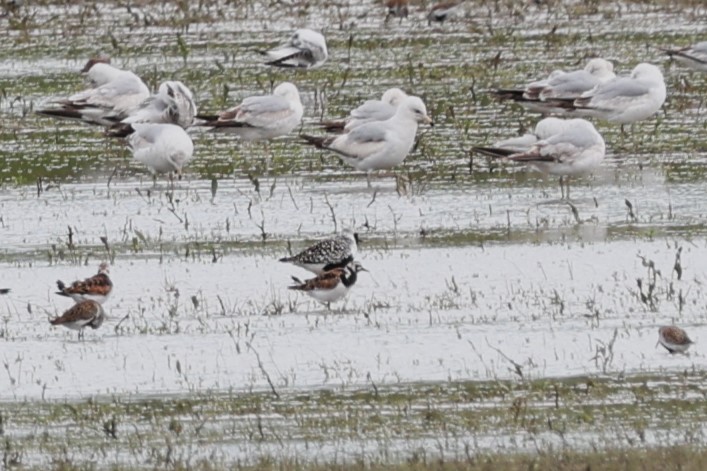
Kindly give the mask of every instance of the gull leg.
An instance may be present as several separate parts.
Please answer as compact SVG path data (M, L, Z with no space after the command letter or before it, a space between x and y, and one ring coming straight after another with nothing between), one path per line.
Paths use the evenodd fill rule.
M561 199L565 200L565 196L563 182L563 176L560 176L559 181L560 188L561 192Z

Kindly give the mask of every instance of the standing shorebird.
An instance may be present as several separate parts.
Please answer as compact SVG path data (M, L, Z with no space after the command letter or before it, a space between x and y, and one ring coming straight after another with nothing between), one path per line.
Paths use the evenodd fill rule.
M318 301L325 304L330 308L330 303L338 301L344 298L349 292L357 280L357 274L362 271L368 271L358 262L352 261L342 268L336 268L326 271L314 278L303 281L295 277L292 277L296 284L289 287L289 289L301 291Z
M82 301L90 300L101 304L107 300L111 293L113 285L108 275L109 271L109 266L106 262L99 264L99 269L97 274L91 277L81 281L75 281L70 286L66 286L61 280L57 281L57 285L59 290L56 294L64 296L71 297L75 302L79 303Z
M313 245L301 252L293 256L280 259L279 262L290 263L307 270L316 274L321 274L326 271L336 268L341 268L353 261L358 249L359 238L357 233L347 230L334 237L323 240Z
M51 325L58 325L66 327L72 330L78 330L78 336L79 340L83 339L83 329L88 326L95 330L101 326L105 318L105 312L101 304L92 300L84 300L77 303L59 317L55 318L50 321Z
M663 326L659 328L659 338L658 343L668 350L669 354L681 353L685 353L693 342L684 330L676 326Z

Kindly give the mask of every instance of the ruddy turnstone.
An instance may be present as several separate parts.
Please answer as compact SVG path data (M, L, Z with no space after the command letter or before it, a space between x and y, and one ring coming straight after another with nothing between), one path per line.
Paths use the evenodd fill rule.
M563 184L563 177L579 176L592 172L603 160L605 156L605 144L602 137L591 123L583 119L566 120L560 131L543 140L539 140L526 151L518 152L511 150L484 148L476 148L476 150L483 149L484 154L494 156L491 150L495 150L496 157L502 157L508 160L524 163L541 172L547 174L560 176L560 186L563 198L569 198L569 182L567 182L567 192L565 196Z
M674 326L663 326L659 328L659 338L658 343L668 350L668 352L672 354L679 353L685 353L693 342L688 336L684 329Z
M72 307L66 311L60 316L50 321L51 325L60 325L68 328L72 330L78 330L79 339L83 339L83 329L88 326L94 329L100 328L105 318L105 311L100 303L92 300L83 300L78 302Z
M38 114L59 118L78 120L88 123L109 126L114 124L129 116L130 112L150 97L150 91L143 81L132 72L118 69L102 62L95 62L88 72L89 78L98 85L73 95L68 98L54 101L58 108L49 108L37 111ZM102 73L95 73L92 77L91 72L95 67L100 67Z
M558 106L548 100L555 99L572 100L579 97L584 93L602 83L612 80L615 76L612 63L599 57L590 60L583 69L570 72L566 72L559 70L554 71L545 79L532 82L521 89L498 89L493 94L502 99L510 99L530 110L545 113L553 112L566 113L567 109Z
M173 124L186 129L193 124L197 111L197 107L191 91L180 81L166 81L161 84L157 93L153 95L136 109L130 112L129 116L111 127L106 131L107 135L113 137L124 137L134 132L131 124L142 123L158 123Z
M398 88L391 88L385 92L380 100L368 100L358 107L350 112L348 117L343 120L325 121L320 124L329 132L347 132L363 124L373 121L384 121L394 116L399 104L408 96L405 92Z
M590 116L617 123L624 125L647 119L659 111L666 99L666 87L663 76L659 68L651 64L643 63L636 66L629 77L618 77L600 84L573 100L562 100L564 108L584 116Z
M153 174L161 174L174 172L181 177L182 169L192 158L194 149L192 139L182 127L172 124L152 124L142 123L140 124L131 124L133 131L127 138L133 154L134 159L146 165Z
M357 253L359 240L358 234L346 229L345 231L335 237L320 241L301 252L291 257L286 257L279 260L281 262L293 264L316 274L320 274L331 269L343 267L353 261Z
M70 297L77 303L87 300L103 303L107 300L111 293L113 285L108 275L109 271L109 266L106 262L99 264L99 269L97 274L82 281L75 281L70 286L66 286L62 281L56 281L59 291L55 294Z
M282 67L303 68L315 68L319 67L325 63L328 57L326 42L324 36L320 33L310 29L298 29L294 33L286 42L274 49L264 52L262 52L270 58L266 65Z
M288 289L302 291L321 303L327 304L338 301L344 298L348 293L357 280L357 272L366 271L358 261L352 261L341 268L335 268L324 272L314 278L303 281L293 276L295 284Z
M679 49L662 49L668 56L686 66L702 72L707 72L707 41L703 41L690 46Z
M402 163L414 146L418 123L433 124L433 120L427 115L427 110L423 101L419 97L409 96L402 101L392 117L384 121L370 122L359 126L347 133L328 137L321 137L306 135L300 135L306 142L319 148L336 152L345 163L359 170L369 172L373 170L390 169Z
M240 105L214 115L198 115L199 119L204 120L198 125L211 127L215 130L233 133L243 140L248 141L254 141L270 139L287 134L299 126L303 115L303 108L297 88L293 83L283 82L276 87L271 95L247 97Z

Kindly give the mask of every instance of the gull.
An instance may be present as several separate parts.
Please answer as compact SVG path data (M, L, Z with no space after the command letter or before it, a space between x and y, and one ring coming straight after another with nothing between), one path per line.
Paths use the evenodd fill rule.
M493 93L501 99L510 99L533 111L546 113L551 112L560 112L564 110L551 103L545 102L552 99L570 99L579 98L582 94L600 84L615 78L612 62L599 58L590 60L583 69L570 72L565 72L561 70L555 70L545 79L529 83L524 89L498 89Z
M113 285L109 277L109 266L106 262L99 264L99 269L97 274L84 280L74 282L68 286L61 280L57 281L58 292L56 294L63 296L70 297L77 303L82 301L89 300L95 301L101 304L107 300L111 293Z
M633 123L648 118L656 113L662 106L666 98L666 87L663 76L659 68L654 65L646 63L641 63L634 68L630 76L626 77L619 77L599 85L572 101L566 100L563 106L582 115L596 117L607 121L621 124L623 129L623 125Z
M571 120L567 120L554 117L549 117L541 120L537 123L532 133L527 133L521 136L502 140L496 142L489 147L476 146L471 149L481 154L493 157L502 157L511 155L515 153L524 152L529 150L540 141L546 139L555 134L562 132Z
M51 325L60 325L70 329L79 331L78 336L80 341L83 337L83 328L90 327L95 330L101 326L106 316L103 308L101 304L92 300L84 300L77 303L71 308L58 317L50 321Z
M326 149L336 152L345 163L359 170L369 172L373 170L390 169L402 163L414 146L418 123L434 124L432 120L428 115L424 102L418 97L410 96L403 100L392 117L384 121L371 122L363 124L347 133L329 137L320 137L305 135L301 136L306 142L321 149Z
M487 155L504 158L511 161L524 163L541 172L547 174L560 176L560 187L563 200L565 196L563 184L565 177L579 176L592 172L603 160L605 156L605 144L602 137L591 123L583 119L572 119L565 121L564 125L557 128L560 132L555 132L548 137L538 141L525 151L517 152L510 150L499 150L495 155L490 152L483 152ZM567 199L569 199L569 181L567 183Z
M462 1L449 1L445 2L441 2L434 5L430 11L427 16L428 26L432 24L432 22L444 23L448 19L456 14L457 11L462 4Z
M113 80L126 72L111 65L111 59L107 56L98 56L89 59L81 71L82 74L85 74L86 78L93 88L100 86Z
M233 133L243 140L248 141L254 141L270 139L287 134L300 125L303 114L303 108L297 88L293 83L283 82L276 87L271 95L247 97L240 105L211 116L203 115L196 116L204 121L198 125L212 127L216 130Z
M160 86L157 93L146 100L136 109L131 112L125 119L109 128L105 133L111 137L124 137L133 132L132 124L139 123L165 123L174 124L186 129L193 124L197 111L196 105L191 90L179 81L165 81Z
M100 63L96 63L88 70L90 80L97 81L98 85L73 95L66 99L54 101L61 107L41 110L37 111L38 114L60 118L78 120L88 123L109 126L115 124L128 116L130 112L151 96L148 88L138 76L131 72L117 69L121 73L111 72L98 74L91 76L90 71L96 68Z
M290 257L281 258L279 262L290 263L317 274L336 268L340 268L352 261L357 253L357 247L359 240L358 234L346 229L345 231L335 237L320 241L297 254Z
M392 117L395 113L399 104L408 96L405 92L398 88L390 88L382 96L381 100L368 100L358 107L350 112L348 117L343 120L329 121L322 122L321 125L329 132L347 132L363 124L373 121L383 121Z
M658 343L668 350L669 354L681 353L685 353L693 342L684 330L676 326L663 326L659 328L659 338Z
M690 46L679 49L662 49L667 55L684 65L693 69L703 72L707 72L707 41L703 41Z
M324 36L320 33L310 29L297 29L294 33L285 43L278 47L263 53L268 56L270 60L265 64L273 66L296 68L315 68L319 67L325 63L328 57L326 42Z
M193 142L187 133L182 127L172 124L135 123L131 125L135 131L127 137L128 143L132 151L134 159L146 165L153 174L176 172L180 178L183 167L191 160L193 153Z
M338 301L344 298L349 292L357 280L357 274L362 271L367 271L358 261L351 261L342 268L334 268L323 273L314 278L303 281L293 276L292 278L296 285L289 286L288 289L302 291L316 300L329 306L330 303Z

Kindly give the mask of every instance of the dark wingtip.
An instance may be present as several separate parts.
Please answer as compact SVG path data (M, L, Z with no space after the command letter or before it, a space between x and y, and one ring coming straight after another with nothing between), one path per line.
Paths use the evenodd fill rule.
M120 123L115 125L114 125L104 131L104 135L108 137L112 137L121 138L126 137L135 132L135 129L129 124Z
M298 136L309 144L313 145L318 148L323 148L324 144L324 142L326 138L304 134L300 134L300 136Z
M10 289L0 289L0 295L7 294L10 292Z

